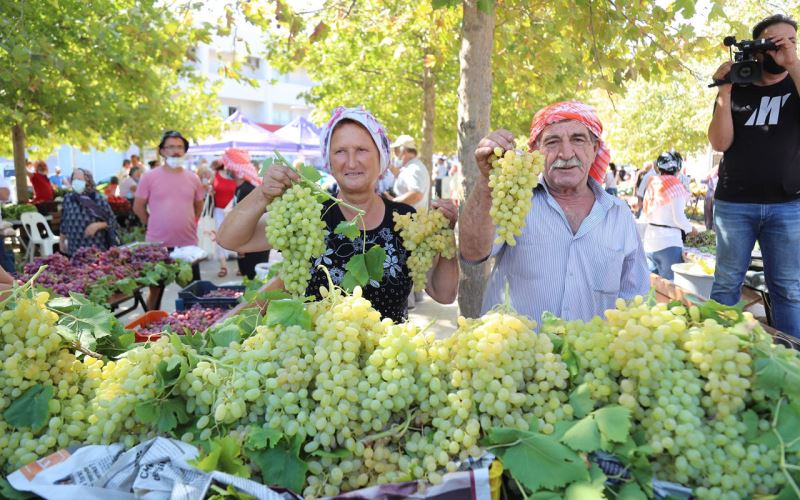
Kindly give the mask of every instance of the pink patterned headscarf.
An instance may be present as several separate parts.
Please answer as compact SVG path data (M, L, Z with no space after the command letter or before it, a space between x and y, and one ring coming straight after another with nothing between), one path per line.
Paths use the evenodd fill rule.
M602 124L592 107L579 101L562 101L550 105L538 111L533 118L528 144L529 148L533 149L537 139L546 126L566 120L575 120L585 125L598 140L598 150L595 158L590 168L589 175L598 182L602 184L611 157L610 150L601 138L603 129Z
M380 158L380 170L382 174L388 167L390 159L390 152L388 136L384 128L371 113L362 106L348 108L340 106L334 110L330 120L323 129L320 137L324 163L324 167L327 171L331 171L330 162L330 142L334 129L341 121L346 119L354 121L364 126L371 136L379 152Z
M239 178L246 180L255 186L261 185L262 181L255 167L252 163L249 152L244 150L233 148L227 148L224 153L221 160L226 169L233 173Z

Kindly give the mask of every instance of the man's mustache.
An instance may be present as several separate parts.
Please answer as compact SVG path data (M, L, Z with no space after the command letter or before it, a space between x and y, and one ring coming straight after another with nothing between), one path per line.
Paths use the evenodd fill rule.
M568 160L557 159L550 165L550 169L568 168L575 167L581 167L583 166L581 162L576 156Z

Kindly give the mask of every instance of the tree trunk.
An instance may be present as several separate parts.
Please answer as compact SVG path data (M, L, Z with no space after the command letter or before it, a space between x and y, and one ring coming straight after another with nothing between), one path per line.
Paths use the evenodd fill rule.
M471 193L479 173L474 156L474 152L480 139L488 133L491 107L492 83L491 61L493 48L493 34L495 19L493 1L490 14L478 10L478 0L464 0L461 48L459 57L461 70L458 91L458 153L465 181L465 190L467 197ZM462 266L458 297L460 314L469 317L479 316L489 268L488 262L477 266Z
M12 141L16 186L17 202L22 203L28 200L28 192L27 188L28 184L25 153L25 135L24 130L21 124L17 123L12 126Z
M424 66L422 83L423 89L423 96L424 106L423 111L422 140L420 153L421 159L428 169L428 175L430 180L433 166L434 125L435 121L435 84L433 72L430 67ZM432 190L428 191L427 195L430 199Z

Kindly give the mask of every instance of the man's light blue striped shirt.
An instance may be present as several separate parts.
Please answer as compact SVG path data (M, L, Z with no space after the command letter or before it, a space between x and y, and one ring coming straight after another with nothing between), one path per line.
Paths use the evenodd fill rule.
M527 215L524 229L515 246L500 244L494 246L495 264L484 295L482 314L504 301L505 283L509 283L510 304L519 312L539 322L545 310L567 320L579 319L587 321L613 307L618 296L627 300L637 295L646 295L649 290L649 272L643 248L632 213L625 202L607 193L593 180L589 178L589 184L597 200L577 232L573 234L563 210L549 193L543 182L534 190L531 209Z

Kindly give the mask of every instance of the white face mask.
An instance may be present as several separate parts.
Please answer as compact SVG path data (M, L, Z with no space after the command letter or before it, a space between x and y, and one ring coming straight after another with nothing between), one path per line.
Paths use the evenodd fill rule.
M173 168L183 167L185 164L185 158L183 157L167 157L165 161L166 165Z
M84 191L86 186L86 182L84 180L80 179L76 179L72 181L72 187L74 192L78 194L82 194Z

